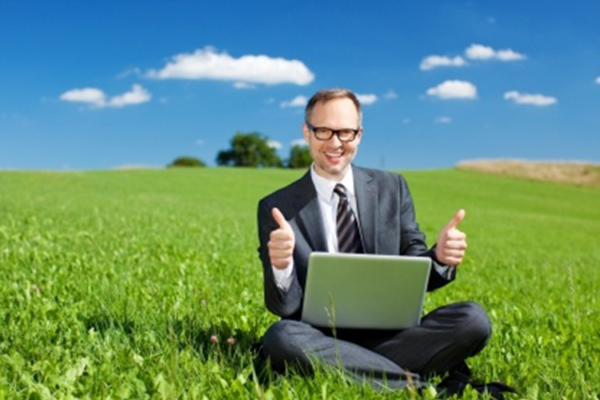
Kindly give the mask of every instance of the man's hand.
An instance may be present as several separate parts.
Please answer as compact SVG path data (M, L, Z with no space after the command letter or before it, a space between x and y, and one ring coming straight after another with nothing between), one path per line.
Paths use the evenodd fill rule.
M461 263L467 248L466 238L466 234L455 228L465 217L465 212L462 208L442 229L438 235L436 253L436 257L440 263L451 266L455 266Z
M272 265L276 268L281 269L285 269L292 263L293 257L293 252L295 244L295 238L293 230L281 212L276 208L272 208L272 216L279 226L279 228L271 232L268 244L270 260Z

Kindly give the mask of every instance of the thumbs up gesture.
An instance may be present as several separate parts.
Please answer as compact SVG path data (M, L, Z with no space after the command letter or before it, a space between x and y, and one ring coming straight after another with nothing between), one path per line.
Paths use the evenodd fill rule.
M273 230L270 235L270 239L268 243L269 255L272 266L279 269L285 269L292 263L293 257L293 252L295 244L295 238L293 230L281 212L276 208L272 208L272 215L276 223L279 225L278 229Z
M457 225L465 218L465 210L461 209L457 213L442 229L438 235L436 253L436 257L440 263L451 266L455 266L461 263L467 247L466 238L466 234L457 229Z

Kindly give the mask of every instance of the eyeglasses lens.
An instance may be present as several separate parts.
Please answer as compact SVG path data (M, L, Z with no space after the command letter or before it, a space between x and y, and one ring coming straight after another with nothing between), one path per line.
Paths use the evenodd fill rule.
M330 140L333 135L333 130L326 128L315 128L314 131L316 138L320 140ZM350 141L354 139L355 135L355 131L350 129L342 129L344 130L335 131L340 141Z

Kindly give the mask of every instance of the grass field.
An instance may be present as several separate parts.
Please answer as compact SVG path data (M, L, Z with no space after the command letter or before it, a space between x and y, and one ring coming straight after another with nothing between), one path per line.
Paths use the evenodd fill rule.
M101 398L268 398L415 398L415 393L376 393L367 387L347 384L338 374L320 371L312 378L269 376L255 380L249 348L275 319L263 305L261 267L257 259L256 204L261 197L300 176L301 172L279 170L201 169L193 170L127 171L51 173L0 172L0 399ZM462 206L468 213L460 228L468 233L469 251L455 282L427 297L426 310L451 302L469 299L479 302L489 313L495 332L485 351L469 362L477 378L515 385L527 399L598 399L600 388L600 189L518 180L463 171L445 170L405 173L416 203L418 220L432 245L438 231ZM479 398L472 391L464 398Z

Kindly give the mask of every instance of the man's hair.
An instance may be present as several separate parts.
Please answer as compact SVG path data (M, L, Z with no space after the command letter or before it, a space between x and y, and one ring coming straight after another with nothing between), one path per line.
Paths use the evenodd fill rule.
M341 88L335 88L331 89L323 89L314 94L308 102L305 109L305 123L310 123L311 114L315 106L319 103L323 104L335 99L339 99L346 98L351 100L355 105L358 115L358 121L359 127L362 123L362 107L356 95L352 91Z

